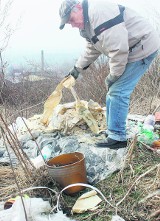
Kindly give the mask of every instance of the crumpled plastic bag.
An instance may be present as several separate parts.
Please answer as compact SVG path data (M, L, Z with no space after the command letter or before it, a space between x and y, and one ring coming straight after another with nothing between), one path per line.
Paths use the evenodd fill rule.
M23 196L23 200L25 207L25 208L27 215L28 221L33 220L33 218L40 214L44 212L48 212L49 213L51 209L51 207L48 201L45 201L41 198L24 198ZM6 210L0 211L0 221L26 221L24 210L22 203L21 198L17 198L19 199L16 199L11 208Z

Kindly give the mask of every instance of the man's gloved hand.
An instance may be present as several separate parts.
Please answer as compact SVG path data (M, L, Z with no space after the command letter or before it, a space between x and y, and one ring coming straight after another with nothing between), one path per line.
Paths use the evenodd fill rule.
M70 74L71 75L76 79L78 78L80 72L79 72L75 66L69 71L69 75L68 73L67 78Z
M105 81L106 87L108 91L109 89L112 85L112 84L118 80L119 76L113 76L109 74L106 78Z
M106 88L108 92L110 87L113 83L114 82L110 81L110 79L108 77L105 79Z

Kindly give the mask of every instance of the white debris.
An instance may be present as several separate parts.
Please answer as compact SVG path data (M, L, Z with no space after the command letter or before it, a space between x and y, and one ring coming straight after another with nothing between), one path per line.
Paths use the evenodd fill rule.
M111 221L126 221L124 219L117 215L113 216Z

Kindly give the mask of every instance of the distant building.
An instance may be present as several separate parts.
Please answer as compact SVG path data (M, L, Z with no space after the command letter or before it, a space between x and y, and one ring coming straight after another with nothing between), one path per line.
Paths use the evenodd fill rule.
M30 75L26 76L25 75L24 80L30 81L34 82L32 81L39 81L47 79L44 77L39 76L32 74Z

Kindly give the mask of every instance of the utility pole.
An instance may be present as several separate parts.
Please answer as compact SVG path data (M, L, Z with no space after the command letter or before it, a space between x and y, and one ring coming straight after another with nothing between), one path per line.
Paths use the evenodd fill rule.
M45 51L41 50L41 73L43 76L44 72L44 52Z

